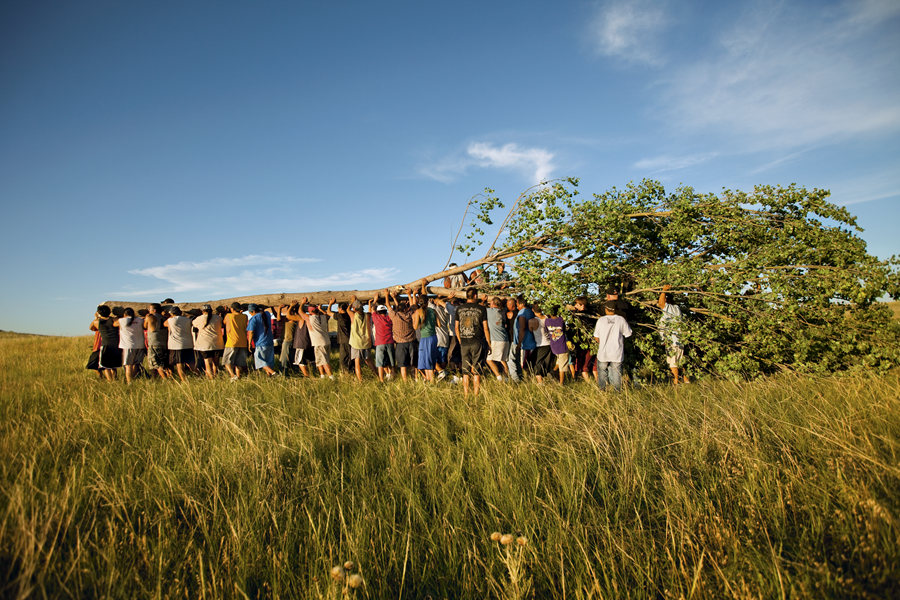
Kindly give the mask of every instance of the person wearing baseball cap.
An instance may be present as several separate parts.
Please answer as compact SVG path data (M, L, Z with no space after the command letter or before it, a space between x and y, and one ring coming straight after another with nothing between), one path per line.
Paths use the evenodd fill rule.
M270 378L279 375L274 369L274 342L270 314L255 303L251 303L247 306L250 317L247 326L248 347L251 340L255 348L253 356L257 370L263 370Z

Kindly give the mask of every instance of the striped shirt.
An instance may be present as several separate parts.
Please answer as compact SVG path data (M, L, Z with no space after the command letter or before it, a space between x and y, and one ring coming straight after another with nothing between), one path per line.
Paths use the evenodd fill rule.
M416 332L412 324L413 313L419 308L417 306L413 306L406 309L396 311L390 306L388 313L392 321L393 327L393 336L395 343L406 343L416 341Z

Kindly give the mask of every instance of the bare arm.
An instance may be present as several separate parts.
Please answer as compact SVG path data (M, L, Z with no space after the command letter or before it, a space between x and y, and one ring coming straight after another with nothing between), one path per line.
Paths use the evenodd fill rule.
M487 320L484 320L482 323L484 331L485 338L488 344L492 343L491 342L489 327Z
M658 307L661 309L665 309L666 303L666 292L671 288L671 284L664 284L662 289L664 290L660 294L658 302Z

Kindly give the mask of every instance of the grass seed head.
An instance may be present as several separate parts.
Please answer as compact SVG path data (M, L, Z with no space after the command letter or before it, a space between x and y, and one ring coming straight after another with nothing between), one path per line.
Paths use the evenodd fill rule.
M509 545L513 542L515 538L512 534L505 534L500 538L500 543L504 545Z
M523 548L528 542L527 538L526 538L522 536L518 536L520 537L516 538L516 542L519 546L523 546Z
M352 574L348 579L348 583L349 587L354 588L361 588L364 584L364 580L362 576L358 574Z
M501 540L502 534L498 532L494 532L490 534L490 540L495 542Z
M334 566L331 570L330 574L332 578L335 582L339 582L343 581L345 574L345 570L340 566Z
M352 561L348 561L344 563L343 568L347 571L351 571L355 569L355 563Z

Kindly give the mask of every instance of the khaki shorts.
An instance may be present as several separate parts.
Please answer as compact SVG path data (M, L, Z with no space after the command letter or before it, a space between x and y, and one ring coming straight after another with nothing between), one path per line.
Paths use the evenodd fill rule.
M671 346L667 350L667 354L666 359L667 363L670 368L677 368L683 359L684 352L683 347Z
M122 361L124 366L133 366L141 364L146 354L146 350L143 348L137 348L133 349L122 349Z
M248 348L242 347L226 347L223 352L222 363L225 365L239 367L247 367Z
M565 370L569 363L569 353L568 352L556 355L556 363L557 367L561 370Z
M316 365L318 367L322 367L330 365L329 349L325 346L315 346L314 350Z
M487 358L487 360L498 362L508 362L510 343L508 342L492 341L490 344L490 353Z

